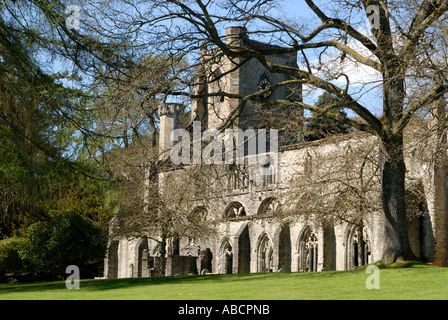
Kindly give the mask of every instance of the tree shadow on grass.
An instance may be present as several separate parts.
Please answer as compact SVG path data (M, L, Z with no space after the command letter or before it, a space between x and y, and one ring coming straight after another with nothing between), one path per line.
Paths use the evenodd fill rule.
M339 272L314 272L304 273L262 273L240 274L199 275L160 277L136 278L104 279L87 279L81 280L80 285L82 289L90 291L114 290L132 287L166 285L175 284L202 283L207 282L222 283L249 282L264 279L271 280L291 278L291 280L310 279L332 276ZM18 283L10 284L0 284L0 295L5 294L17 294L30 292L67 290L65 281L57 281L54 282Z
M367 267L372 265L376 266L380 269L388 269L407 268L424 267L431 268L435 266L429 265L428 264L420 261L399 261L392 263L388 264L384 264L378 261L378 262L373 263L359 267L353 270L365 271Z
M108 290L121 289L129 287L160 285L179 284L208 281L225 281L229 282L247 280L251 275L202 275L162 277L134 278L106 279L81 279L80 285L83 289L92 291L97 290ZM66 290L66 285L65 281L55 281L53 282L16 283L4 284L0 284L0 295L13 293L18 294L28 292L49 291Z

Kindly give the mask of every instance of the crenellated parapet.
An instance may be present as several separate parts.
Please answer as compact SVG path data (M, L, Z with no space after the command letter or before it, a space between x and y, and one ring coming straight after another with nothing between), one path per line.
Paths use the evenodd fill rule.
M165 116L163 115L172 116L176 116L182 113L184 109L184 105L180 103L166 103L160 105L158 110L159 112L159 116Z

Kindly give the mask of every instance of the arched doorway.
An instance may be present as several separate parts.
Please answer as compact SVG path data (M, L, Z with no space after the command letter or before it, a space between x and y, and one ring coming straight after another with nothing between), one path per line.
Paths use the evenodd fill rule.
M285 272L290 272L291 270L291 247L290 234L290 230L288 226L284 226L281 230L279 237L278 250L278 271Z
M197 268L199 273L201 274L205 274L211 272L212 272L212 267L213 255L211 252L210 248L206 248L205 250L201 250L198 256L197 261Z
M249 228L247 224L239 236L238 241L238 273L249 273L250 271L250 253L251 251L249 233Z
M147 238L143 238L140 243L138 247L137 276L138 277L146 277L148 272L147 272L148 267L147 263L148 259L148 251L149 249L148 244L148 240Z
M117 240L112 240L108 249L108 270L107 277L110 278L118 278L119 264L119 257L118 253L119 245L119 241Z

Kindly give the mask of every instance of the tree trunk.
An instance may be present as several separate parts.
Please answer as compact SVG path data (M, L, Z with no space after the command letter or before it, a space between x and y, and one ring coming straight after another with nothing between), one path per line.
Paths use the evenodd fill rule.
M447 165L447 135L446 131L447 123L446 107L447 107L446 101L444 95L440 99L435 102L430 116L434 119L436 146L433 158L434 164L434 170L432 183L434 184L433 198L434 204L434 211L431 218L432 222L432 228L434 236L434 255L429 259L436 262L441 262L446 266L447 254L447 238L446 234L447 230L447 192L446 187Z
M357 260L358 258L358 266L361 266L365 265L365 248L363 234L363 224L362 221L358 227L358 255Z
M165 276L166 270L166 236L164 235L162 235L162 239L160 243L161 247L160 248L161 266L161 274L160 274L162 277Z
M406 171L403 154L403 136L401 132L397 134L391 134L381 141L379 162L380 166L382 198L382 203L384 218L384 241L382 259L382 263L391 263L401 259L406 260L417 260L411 249L408 237L407 226L405 191L405 173Z

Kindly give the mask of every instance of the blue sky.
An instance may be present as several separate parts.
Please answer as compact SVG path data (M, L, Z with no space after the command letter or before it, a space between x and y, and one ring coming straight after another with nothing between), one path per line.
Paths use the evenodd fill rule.
M304 0L289 0L281 2L281 6L279 11L273 10L272 15L288 19L294 19L294 20L307 23L309 20L313 20L313 24L319 24L320 22L316 15L312 11L305 2ZM360 98L360 102L376 113L380 112L381 98L381 92L377 89L372 89L373 85L362 89L363 94ZM312 92L305 90L304 102L311 104L313 104L317 101L317 97L323 92L319 90ZM324 1L316 1L317 5L325 4L320 6L324 12L327 12L331 5L331 1L322 0ZM356 69L350 70L350 67L347 72L359 77L362 70L360 71ZM312 52L306 51L309 55L309 59L316 59ZM353 85L354 93L361 88L360 86ZM337 85L343 86L345 85L341 82ZM250 37L255 37L255 34ZM255 31L253 30L249 29L249 31Z
M374 113L378 115L382 113L382 99L381 86L378 82L370 84L364 85L351 83L351 89L352 96ZM315 25L320 24L320 20L308 6L304 0L288 0L282 2L281 12L280 13L281 17L307 22L311 19ZM378 80L378 74L368 67L346 65L343 70L354 80L361 82L364 80ZM318 96L322 93L322 90L316 90L311 92L305 88L304 93L304 103L314 104L317 100ZM324 0L315 2L323 12L331 16L330 10L332 5L331 1ZM342 81L335 81L333 82L344 88L346 82ZM310 60L318 58L313 55L311 51L307 51ZM273 15L280 14L274 10ZM349 116L353 116L353 113L348 112ZM360 44L353 43L354 47ZM361 49L358 46L353 48Z

